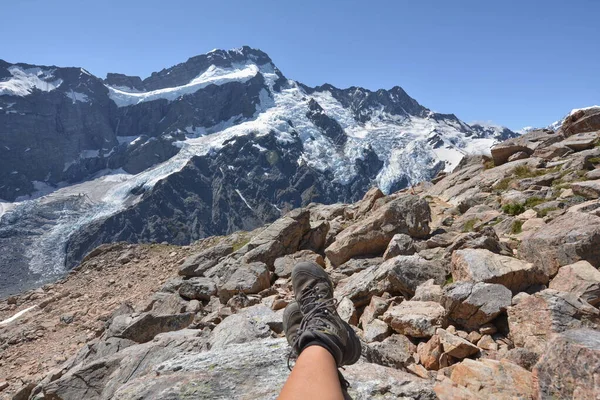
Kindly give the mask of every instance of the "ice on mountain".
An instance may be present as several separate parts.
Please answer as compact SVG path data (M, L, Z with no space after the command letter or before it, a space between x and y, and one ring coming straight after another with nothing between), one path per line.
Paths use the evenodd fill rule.
M212 65L205 71L187 84L180 86L144 92L137 92L119 89L109 86L109 96L115 103L119 107L123 107L149 101L160 99L164 99L172 101L184 95L193 93L212 84L217 85L222 85L226 83L235 81L243 83L256 76L259 71L259 67L253 64L247 65L234 65L230 68L223 68Z
M72 100L73 105L77 102L81 102L85 103L90 101L87 95L83 93L74 91L70 90L65 92L65 95Z
M31 94L34 89L36 89L47 92L54 90L62 84L62 79L54 79L54 77L51 70L47 70L37 67L24 69L24 68L17 66L12 66L7 69L13 77L5 81L0 81L0 95L10 95L23 97Z

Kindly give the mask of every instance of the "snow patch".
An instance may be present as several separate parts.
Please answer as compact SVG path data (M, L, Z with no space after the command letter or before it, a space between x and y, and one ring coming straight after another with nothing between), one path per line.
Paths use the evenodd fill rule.
M62 84L62 79L53 79L52 70L45 70L38 67L25 69L17 66L12 66L7 69L13 77L5 81L0 82L0 95L8 95L24 97L32 93L34 89L36 89L47 92L54 90Z
M236 192L246 205L250 210L254 211L253 209L248 202L241 193L238 189L235 189Z
M89 99L87 95L83 93L70 90L66 92L65 91L65 95L72 100L72 103L75 104L76 102L80 102L85 103L89 102Z
M13 316L2 321L0 321L0 326L8 325L10 323L16 320L22 316L26 313L36 308L38 306L36 305L30 307L20 311L13 315Z
M160 99L164 99L172 101L186 94L191 94L212 84L217 85L222 85L234 81L243 83L256 76L259 72L259 67L253 64L247 65L241 65L237 64L229 68L223 68L212 65L204 72L187 84L182 86L167 88L144 92L136 92L128 90L124 90L109 86L109 97L115 102L118 107L123 107L149 101Z

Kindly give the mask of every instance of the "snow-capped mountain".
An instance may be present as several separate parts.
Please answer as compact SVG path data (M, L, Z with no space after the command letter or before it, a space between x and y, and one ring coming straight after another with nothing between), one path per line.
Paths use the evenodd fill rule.
M432 177L440 171L453 169L465 154L488 152L493 143L517 135L506 128L479 124L468 125L451 114L438 114L424 107L397 86L389 90L372 91L357 87L342 89L327 85L312 88L286 78L265 52L247 47L228 51L216 50L142 78L110 73L104 81L81 68L44 67L0 61L0 155L0 242L4 255L0 256L0 286L9 287L16 280L27 282L65 271L65 264L70 267L97 244L115 240L188 242L208 235L228 233L237 229L250 229L276 218L282 211L314 201L329 202L357 200L373 183L388 193Z

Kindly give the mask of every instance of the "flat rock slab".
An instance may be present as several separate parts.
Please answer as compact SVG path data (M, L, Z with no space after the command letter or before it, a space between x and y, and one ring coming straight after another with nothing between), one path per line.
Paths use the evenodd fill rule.
M180 355L155 366L150 373L128 382L117 390L113 398L122 400L129 399L180 399L184 398L213 399L276 399L289 374L286 364L289 348L285 339L271 339L238 345L231 345L222 349L201 353ZM360 361L355 365L346 367L343 372L344 376L351 384L349 395L355 400L376 398L383 399L407 398L425 400L435 399L430 383L406 372Z
M546 352L535 366L533 372L537 385L537 399L595 399L600 398L600 332L596 330L581 329L567 331L555 337L550 344Z
M521 300L518 304L509 308L507 312L510 336L516 346L525 348L539 354L544 352L548 343L555 334L571 329L586 328L597 328L600 321L600 311L587 303L580 301L574 294L559 292L549 288Z
M561 268L556 276L550 283L549 287L559 291L571 293L583 300L594 306L600 305L600 272L587 261L581 261Z
M580 151L593 148L600 135L600 132L585 132L583 133L579 133L571 136L559 143L575 151Z
M596 199L600 198L600 181L596 180L586 181L573 183L570 188L573 190L574 194L582 196L588 199Z
M509 289L514 293L522 291L533 285L548 283L548 275L532 264L511 257L498 255L487 250L483 249L462 249L454 252L452 256L451 268L454 281L480 282L501 284Z
M441 304L445 307L449 321L450 321L469 330L476 330L483 325L491 321L507 308L511 305L512 295L511 291L502 285L495 284L464 282L456 282L448 286L444 287Z
M519 399L531 399L533 392L532 374L523 368L509 362L484 359L478 361L466 359L460 363L453 366L450 378L437 383L434 387L435 392L440 400L459 400L482 399L506 400Z
M554 276L562 266L572 264L581 260L586 260L596 268L600 267L600 217L588 213L578 212L569 212L549 223L542 229L526 233L522 238L522 242L519 251L520 257L532 263L537 267L543 269L547 275Z
M433 336L438 328L442 328L446 326L445 309L437 303L433 302L405 301L399 305L389 308L384 314L383 318L385 322L389 324L394 331L411 337L420 338L427 338Z

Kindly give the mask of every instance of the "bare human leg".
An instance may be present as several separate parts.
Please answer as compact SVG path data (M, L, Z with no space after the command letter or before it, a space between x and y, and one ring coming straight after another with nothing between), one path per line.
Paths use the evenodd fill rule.
M338 376L336 363L329 351L322 347L317 345L313 345L304 349L298 358L295 365L277 400L344 400Z

